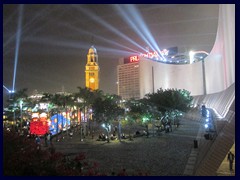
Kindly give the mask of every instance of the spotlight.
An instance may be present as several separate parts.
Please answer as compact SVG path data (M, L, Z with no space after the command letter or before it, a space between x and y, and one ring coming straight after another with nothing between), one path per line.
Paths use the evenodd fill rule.
M210 126L207 124L204 125L206 129Z

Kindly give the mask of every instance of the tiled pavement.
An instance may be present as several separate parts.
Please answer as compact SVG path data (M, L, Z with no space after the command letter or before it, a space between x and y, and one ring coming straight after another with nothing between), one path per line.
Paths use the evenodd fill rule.
M181 125L177 128L173 128L173 132L167 133L163 133L159 136L141 137L135 138L131 141L127 139L120 142L117 140L108 142L98 141L87 136L83 141L80 141L80 134L75 134L72 139L66 136L63 141L57 142L53 140L53 144L56 150L72 156L76 155L81 152L85 152L88 160L99 163L99 169L103 171L112 171L117 172L122 169L125 168L130 175L139 171L143 171L152 176L178 176L183 175L184 171L193 147L193 141L197 135L200 124L201 122L185 120L181 120Z
M119 172L122 168L126 169L128 174L131 175L135 174L139 171L146 172L151 176L189 176L193 175L193 170L197 156L198 149L194 147L194 141L198 138L204 138L202 137L198 137L203 125L200 121L185 119L181 119L181 125L177 128L173 128L173 132L167 133L163 133L159 136L141 137L135 138L131 141L127 139L120 142L116 140L109 143L101 141L96 141L96 136L93 140L91 137L87 137L82 141L80 141L80 134L75 134L72 139L69 137L65 137L65 139L59 142L53 140L53 144L57 151L62 152L72 157L81 152L85 152L89 161L99 163L99 170L108 172L110 171Z

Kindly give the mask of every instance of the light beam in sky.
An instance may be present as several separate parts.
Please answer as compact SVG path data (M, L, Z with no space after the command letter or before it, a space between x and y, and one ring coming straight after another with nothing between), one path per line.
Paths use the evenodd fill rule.
M15 83L17 70L18 56L19 52L19 48L21 36L22 22L23 11L23 7L22 3L19 7L19 12L18 25L17 30L16 41L15 52L14 65L14 69L13 84L12 89L14 92L15 88Z

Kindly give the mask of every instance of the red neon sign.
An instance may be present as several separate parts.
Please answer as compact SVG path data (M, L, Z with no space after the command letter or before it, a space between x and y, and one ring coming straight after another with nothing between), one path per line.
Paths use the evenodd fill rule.
M139 61L139 57L137 56L130 56L130 60L131 64L133 62L138 62Z

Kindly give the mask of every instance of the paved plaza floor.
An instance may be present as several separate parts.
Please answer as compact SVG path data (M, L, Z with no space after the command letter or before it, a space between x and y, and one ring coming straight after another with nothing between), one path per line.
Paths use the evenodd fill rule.
M121 141L115 140L108 143L105 141L96 141L97 138L87 137L80 141L80 134L76 133L75 134L72 139L69 137L65 137L64 140L57 142L53 139L53 144L57 151L62 152L70 156L74 156L81 152L85 152L88 160L99 164L99 170L107 172L111 171L118 172L122 169L126 169L127 173L131 175L135 174L140 171L146 173L151 176L178 176L183 175L189 156L194 145L194 141L198 133L201 123L200 121L186 120L181 120L181 125L177 128L173 128L173 131L168 133L162 132L162 134L157 136L151 134L149 138L145 136L141 137L133 138L133 142L127 139Z
M186 119L182 119L178 128L174 127L172 132L167 133L163 132L159 135L153 135L151 133L149 139L146 136L134 138L131 142L128 138L120 141L116 140L108 142L104 141L97 141L96 135L92 140L92 136L86 136L81 142L81 137L79 132L74 134L72 138L66 137L62 140L58 142L53 138L53 144L57 152L61 152L67 155L71 158L77 155L81 152L86 153L87 161L98 163L100 172L113 172L117 173L121 170L125 168L128 175L135 175L139 172L147 173L150 176L186 176L193 175L193 171L194 165L193 160L196 161L197 156L195 151L199 150L194 147L194 141L199 138L204 141L205 137L198 137L204 129L200 118L196 117L193 119L190 118ZM229 171L229 167L226 165L221 167L219 172L218 170L218 175L234 176L236 174Z

